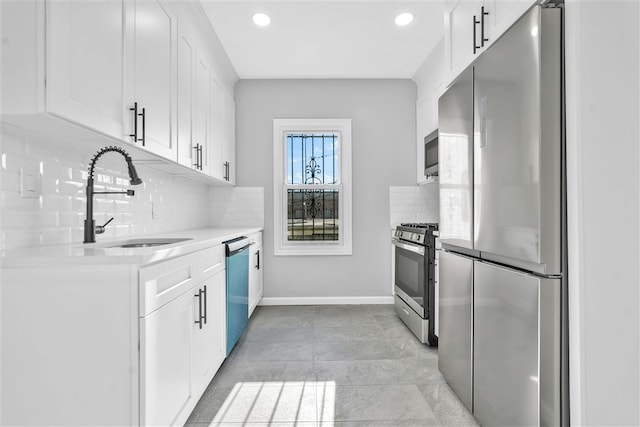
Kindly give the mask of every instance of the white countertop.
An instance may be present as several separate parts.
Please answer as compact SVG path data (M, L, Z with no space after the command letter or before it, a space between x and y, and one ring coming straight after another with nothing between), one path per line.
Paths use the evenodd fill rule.
M65 267L81 265L106 265L113 264L124 265L128 264L137 265L143 265L157 262L180 256L221 244L224 241L262 231L262 227L244 227L240 228L212 228L139 236L123 237L111 240L100 241L92 244L74 243L63 245L55 245L16 249L3 252L0 258L0 268L48 267L56 266ZM148 239L174 238L185 238L189 240L166 245L136 248L127 248L113 247L114 245L131 240Z

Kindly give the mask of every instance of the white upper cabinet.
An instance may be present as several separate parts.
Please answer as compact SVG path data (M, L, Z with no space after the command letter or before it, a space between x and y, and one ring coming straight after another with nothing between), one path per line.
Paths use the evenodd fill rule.
M496 39L502 34L523 15L533 4L538 3L536 0L484 0L492 12L492 15L489 21L494 35L494 39Z
M223 107L222 122L223 120L223 141L222 145L223 173L223 179L235 185L235 172L236 168L235 161L235 102L233 98L227 94L223 94L223 99L222 103Z
M196 57L195 72L195 92L194 99L195 103L194 112L194 146L196 146L198 154L199 169L208 174L210 173L209 149L211 117L211 74L209 65L204 55L199 55Z
M209 173L214 177L223 180L225 168L223 158L223 89L216 79L212 77L211 86L211 137L209 147Z
M210 176L224 181L223 140L224 131L223 120L223 90L213 70L213 54L207 49L206 42L191 29L180 25L178 39L178 161L182 164L203 172Z
M176 63L175 42L177 37L175 21L170 12L162 3L156 0L138 0L127 3L127 28L125 63L127 80L125 82L125 106L130 112L126 125L128 129L123 137L133 135L131 142L142 145L146 149L169 159L177 160L177 143L176 145L173 105L172 101L176 82L174 68Z
M124 2L107 0L90 2L72 1L52 1L47 4L47 87L46 102L48 111L72 121L86 125L115 138L121 138L123 131L123 54L124 32L123 22Z
M224 181L226 160L230 163L230 176L234 177L234 115L233 96L223 100L223 94L232 93L235 73L215 40L215 33L197 1L123 0L96 0L91 2L72 0L20 1L0 1L0 30L3 43L0 53L0 74L2 91L0 117L1 121L66 141L84 140L95 146L121 142L140 148L131 154L152 161L159 167L180 175L185 174L184 168L176 168L175 162L203 172L195 175L207 181Z
M425 170L424 141L425 137L438 129L438 100L444 91L445 87L444 78L444 51L443 44L441 41L433 50L429 55L413 77L418 89L418 99L416 102L416 122L417 144L416 156L417 162L417 184L433 182L434 178L425 176Z
M452 73L456 75L473 60L475 55L482 47L479 43L478 16L482 12L483 0L448 0L445 9L445 69L448 75Z
M180 25L178 35L178 50L177 79L178 91L177 95L178 147L178 162L184 165L203 172L209 174L209 148L211 136L211 69L206 50L190 26L186 25Z
M427 178L424 171L425 170L424 157L425 152L424 147L424 137L434 130L437 126L433 119L434 113L434 104L432 96L424 96L416 102L417 133L418 137L417 142L417 183L419 184L427 182Z
M197 169L196 147L192 147L192 125L194 102L194 84L195 44L194 39L188 31L188 26L184 25L179 25L178 34L177 53L178 57L177 72L177 136L178 162L183 165Z
M449 85L466 67L474 61L477 56L487 48L536 2L536 0L447 0L445 8L445 65L446 81Z

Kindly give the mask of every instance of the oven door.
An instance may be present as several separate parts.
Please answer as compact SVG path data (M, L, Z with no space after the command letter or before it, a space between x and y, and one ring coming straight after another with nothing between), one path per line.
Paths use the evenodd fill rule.
M404 242L394 238L392 241L395 247L395 274L394 281L396 294L404 301L419 315L424 319L428 318L426 309L428 295L426 292L426 254L425 247Z

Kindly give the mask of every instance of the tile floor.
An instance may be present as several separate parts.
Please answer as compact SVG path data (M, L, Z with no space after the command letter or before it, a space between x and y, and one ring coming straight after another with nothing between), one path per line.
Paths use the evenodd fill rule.
M478 426L475 421L446 384L438 369L437 350L420 344L399 319L390 305L352 305L348 306L264 306L256 309L244 334L207 389L185 425L192 427L217 426L252 426L347 427L370 426L384 427L445 426Z

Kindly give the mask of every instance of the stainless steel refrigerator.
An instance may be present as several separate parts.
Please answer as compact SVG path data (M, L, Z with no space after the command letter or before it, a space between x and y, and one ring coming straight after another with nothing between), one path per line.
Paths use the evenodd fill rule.
M439 338L439 367L450 386L482 425L520 426L568 424L566 297L566 244L564 147L562 9L535 6L474 62L448 89L439 101L440 232L442 247L440 255Z

